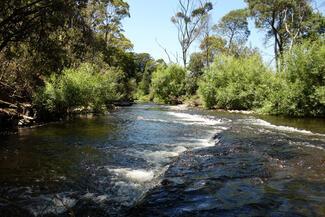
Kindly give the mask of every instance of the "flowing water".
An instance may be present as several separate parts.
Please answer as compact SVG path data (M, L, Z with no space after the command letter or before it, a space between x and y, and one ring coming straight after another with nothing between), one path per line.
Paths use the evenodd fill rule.
M286 119L205 111L177 106L161 106L147 104L124 108L104 116L85 116L61 123L55 123L32 129L20 129L18 134L2 136L0 145L0 217L24 216L171 216L325 216L325 120L306 120Z

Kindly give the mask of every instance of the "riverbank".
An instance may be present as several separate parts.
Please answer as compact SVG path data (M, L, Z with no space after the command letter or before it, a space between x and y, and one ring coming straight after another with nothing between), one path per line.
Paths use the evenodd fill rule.
M13 105L15 106L6 107L0 108L0 131L4 131L9 130L9 131L14 130L19 127L26 127L31 126L35 124L37 124L37 119L34 114L35 114L35 112L32 108L30 104L19 104L19 106Z
M229 110L225 109L215 108L208 109L204 107L199 97L197 96L193 96L190 98L179 102L181 103L173 106L177 106L180 110L183 108L198 108L206 110L221 112L225 112L241 114L259 114L255 111L251 110ZM136 101L136 103L155 103L148 99L151 97L144 97L140 100ZM165 104L160 104L163 105L167 105Z
M61 115L53 115L49 114L48 119L43 115L43 117L39 117L36 109L32 105L25 103L24 106L20 105L20 106L11 105L11 108L8 107L4 108L0 108L0 134L4 134L12 132L16 132L20 128L30 128L35 127L42 126L48 123L59 121L61 121L70 117L79 115L84 114L104 114L107 112L113 111L121 107L131 106L135 103L132 101L118 101L111 104L107 105L105 110L99 112L89 108L80 107Z

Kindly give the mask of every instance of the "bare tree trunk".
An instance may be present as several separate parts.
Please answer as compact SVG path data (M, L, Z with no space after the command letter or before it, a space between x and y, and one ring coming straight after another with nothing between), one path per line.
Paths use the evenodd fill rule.
M182 53L183 63L185 69L187 66L187 51L183 50Z
M176 15L171 18L171 20L177 28L178 32L178 39L182 50L182 54L183 64L186 69L187 66L187 59L188 51L193 42L197 39L201 33L204 27L204 23L202 22L205 17L212 8L212 4L209 2L203 2L195 0L179 0L179 7L180 11L176 13Z
M278 51L278 47L276 35L274 36L275 40L274 45L274 50L276 65L276 71L279 72L279 62Z

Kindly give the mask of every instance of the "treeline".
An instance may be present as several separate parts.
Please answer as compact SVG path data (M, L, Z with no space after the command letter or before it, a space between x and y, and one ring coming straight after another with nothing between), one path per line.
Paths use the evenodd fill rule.
M118 102L138 100L174 104L190 101L211 108L254 110L265 113L295 116L325 116L325 60L324 36L325 30L325 20L323 15L316 10L308 0L296 0L288 1L246 0L248 8L231 11L216 24L212 24L210 12L214 9L210 1L179 0L179 11L170 19L177 29L182 53L181 57L183 66L171 61L168 65L161 59L156 61L147 53L139 54L132 52L133 45L123 34L122 20L130 16L128 3L123 0L5 0L0 3L0 125L12 117L43 120L59 118L76 111L88 111L101 112ZM265 41L273 41L275 57L275 69L264 64L258 50L246 45L250 34L249 23L250 19L255 21L256 28L265 30ZM192 43L200 41L200 52L189 54Z
M27 118L49 119L62 117L75 110L101 111L113 103L120 101L131 101L138 85L142 79L142 74L146 72L147 68L154 67L163 61L156 62L147 54L139 54L132 52L133 45L123 34L122 20L130 16L128 3L123 0L18 0L5 0L1 2L0 13L0 117L2 124L6 117L10 119L14 116L30 116Z
M260 113L301 117L304 116L325 117L325 18L307 0L285 1L247 0L248 8L231 11L227 14L216 24L211 24L210 13L212 9L211 3L202 1L179 0L180 9L172 19L178 30L179 41L183 52L182 58L183 66L172 64L168 66L160 66L152 73L151 80L146 86L150 86L150 91L146 98L155 102L175 104L185 102L202 105L207 108L231 109L236 110L254 110ZM268 66L264 63L258 50L247 46L247 41L250 34L249 19L255 21L255 27L266 31L265 40L274 42L275 67ZM187 60L189 47L196 39L200 39L200 46L201 52L191 53L189 62Z

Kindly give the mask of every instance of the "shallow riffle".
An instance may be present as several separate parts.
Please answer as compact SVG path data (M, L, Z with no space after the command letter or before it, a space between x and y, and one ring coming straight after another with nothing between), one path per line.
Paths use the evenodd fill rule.
M18 134L3 136L0 148L0 216L183 216L325 216L325 130L320 127L324 122L319 120L305 128L297 127L290 122L280 121L268 122L260 117L249 115L214 112L181 107L150 105L137 105L117 111L105 116L84 116L67 122L50 124L39 128L20 130Z

